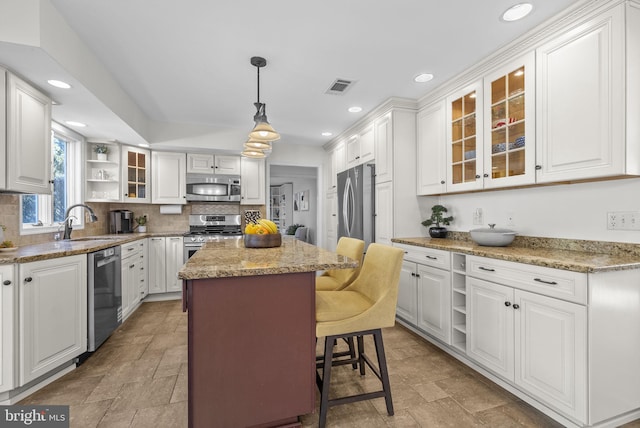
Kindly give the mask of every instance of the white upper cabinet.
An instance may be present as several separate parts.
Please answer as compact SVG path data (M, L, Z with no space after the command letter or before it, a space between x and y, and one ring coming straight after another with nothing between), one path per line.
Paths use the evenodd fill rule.
M627 4L621 4L590 20L572 28L537 49L537 132L538 136L537 153L537 182L541 183L639 173L638 140L639 89L640 43L638 31L640 20L638 8ZM625 37L625 17L627 21L627 37ZM628 122L625 132L625 118Z
M6 189L27 193L46 194L51 194L51 99L43 93L33 87L26 82L10 73L6 73L6 172Z
M121 145L122 159L122 173L123 201L127 202L144 203L150 203L151 199L149 190L150 182L149 184L150 172L149 168L150 162L150 151L143 148Z
M373 160L375 152L375 145L374 130L373 126L369 126L357 134L350 137L345 143L346 151L346 165L347 169Z
M391 112L374 121L375 152L376 174L376 184L393 180L393 137L392 114Z
M152 203L161 204L186 204L186 158L184 153L166 152L159 152L153 151L152 156Z
M341 141L331 150L327 152L326 161L326 172L327 176L326 181L326 191L331 193L333 192L337 192L337 174L341 172L345 169L345 149L344 142Z
M187 156L187 173L215 174L228 175L240 175L241 171L241 162L239 156L216 155L208 154L197 154L189 153Z
M445 102L441 101L422 110L417 115L417 195L423 195L440 194L446 192L446 173L445 132Z
M264 205L266 202L266 175L265 160L241 157L241 205Z
M534 74L535 64L534 53L532 52L525 57L515 60L484 77L484 135L483 188L492 188L533 184L535 180L535 130L534 121L535 107Z
M480 80L448 96L446 100L446 121L447 131L446 135L447 175L447 192L481 189L483 184L482 180L483 162L483 137L482 126L483 122L482 97L482 81Z

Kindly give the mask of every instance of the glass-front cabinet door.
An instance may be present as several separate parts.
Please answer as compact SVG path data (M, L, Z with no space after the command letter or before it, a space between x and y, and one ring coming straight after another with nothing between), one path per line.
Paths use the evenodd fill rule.
M454 192L482 188L482 178L480 174L483 167L483 142L482 126L483 122L482 101L482 85L479 81L447 97L447 192Z
M151 199L149 194L150 188L150 172L149 151L144 149L122 145L122 153L123 191L124 192L123 199L126 202L145 202L150 203Z
M535 161L534 148L535 144L534 125L534 56L532 52L524 58L518 60L486 76L484 80L485 103L484 109L487 113L485 119L484 130L486 146L484 154L484 187L488 188L530 184L535 182Z

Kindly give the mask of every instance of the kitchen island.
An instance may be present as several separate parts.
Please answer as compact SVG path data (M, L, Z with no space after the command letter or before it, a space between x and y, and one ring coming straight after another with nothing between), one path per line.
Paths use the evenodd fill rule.
M183 309L188 311L188 375L189 427L297 426L299 415L313 412L315 403L315 271L356 267L358 262L289 237L283 237L281 248L245 248L242 239L230 239L219 242L209 242L187 262L178 275L183 281Z

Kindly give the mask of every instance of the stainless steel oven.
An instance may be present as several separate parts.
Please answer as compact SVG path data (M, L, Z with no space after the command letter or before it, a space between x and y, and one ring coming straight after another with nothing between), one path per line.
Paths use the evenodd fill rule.
M228 239L238 239L242 237L241 222L241 215L217 214L189 215L189 225L190 231L183 236L184 254L184 261L186 261L207 242Z

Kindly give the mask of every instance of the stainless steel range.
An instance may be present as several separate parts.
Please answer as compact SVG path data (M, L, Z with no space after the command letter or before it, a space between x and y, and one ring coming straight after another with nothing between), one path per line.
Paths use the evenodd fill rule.
M185 234L183 238L184 248L184 260L185 262L199 249L203 246L205 242L227 239L237 239L242 236L241 221L241 215L217 214L204 214L200 215L189 215L189 232Z

